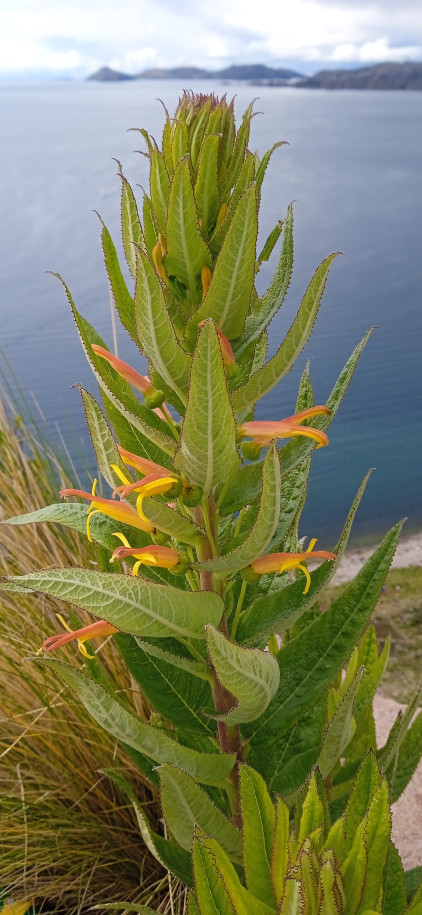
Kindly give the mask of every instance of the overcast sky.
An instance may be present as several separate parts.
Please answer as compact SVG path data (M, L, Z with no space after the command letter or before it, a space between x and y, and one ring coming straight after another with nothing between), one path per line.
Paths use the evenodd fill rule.
M270 65L283 65L312 73L323 67L361 65L383 61L422 60L422 0L0 0L0 77L21 77L27 75L84 77L104 64L128 73L136 73L150 67L189 65L217 69L232 63L266 63Z

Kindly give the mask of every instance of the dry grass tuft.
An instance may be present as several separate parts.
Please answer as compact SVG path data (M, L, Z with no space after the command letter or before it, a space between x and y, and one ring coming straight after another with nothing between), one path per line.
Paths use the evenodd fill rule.
M169 889L168 878L144 846L132 809L98 770L104 767L123 769L159 833L160 804L133 761L116 744L93 720L44 665L21 660L37 651L44 638L60 629L55 613L64 609L58 601L38 595L9 595L3 592L0 599L0 888L17 898L34 898L44 911L80 915L96 903L117 901L148 902L157 889L153 905L163 912L179 913L185 905L177 883ZM58 500L58 489L69 481L62 467L45 447L37 445L27 428L8 419L4 406L0 402L0 520L39 508ZM63 527L43 524L22 527L0 526L0 574L20 574L48 566L85 566L96 560L93 548L83 537ZM135 688L111 639L99 651L107 675L126 691ZM68 654L74 664L82 660L71 647ZM133 695L138 709L142 709L142 696Z

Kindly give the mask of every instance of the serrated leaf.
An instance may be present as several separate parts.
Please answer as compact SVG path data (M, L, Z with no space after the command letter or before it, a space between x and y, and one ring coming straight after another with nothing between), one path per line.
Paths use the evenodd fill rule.
M201 305L192 320L196 325L210 317L229 339L239 336L242 332L250 302L254 280L255 253L257 232L257 206L255 188L251 184L240 198L214 268L209 289Z
M179 163L186 155L188 151L188 128L186 122L182 120L176 120L174 127L171 149L172 159L172 167L174 171Z
M366 563L355 579L329 609L305 630L300 637L290 642L279 652L280 678L279 690L260 720L247 728L248 736L253 738L257 745L265 746L287 731L314 702L344 665L351 653L376 604L396 549L398 539L402 524L397 524L386 536L380 546Z
M274 151L284 145L287 145L285 141L278 141L264 154L257 167L256 172L256 183L258 192L260 192L266 169L268 165L272 155Z
M139 252L137 270L135 297L134 303L136 327L139 341L145 354L170 387L174 390L183 403L186 404L186 393L188 388L191 364L191 359L183 350L177 341L172 322L168 313L161 285L153 266L143 252Z
M180 846L190 852L196 826L218 841L230 857L239 862L241 858L242 844L242 837L241 833L212 801L206 792L186 773L169 765L159 767L158 773L161 785L161 800L163 812L169 828L172 834Z
M143 226L146 248L148 254L151 258L153 250L158 241L158 233L151 201L148 195L144 194L143 203Z
M354 706L357 692L363 677L364 669L360 668L351 685L342 699L329 723L317 764L323 778L327 777L344 753L353 736L353 718Z
M268 290L258 302L254 310L246 319L241 341L236 348L236 357L240 355L248 345L260 335L267 326L283 303L286 294L290 283L293 265L293 212L291 204L288 209L286 219L283 226L283 243L277 268Z
M104 346L104 343L94 329L78 312L72 298L70 291L59 274L53 274L58 278L64 287L70 304L87 360L100 386L116 409L130 425L161 449L168 454L174 454L175 448L175 443L161 428L166 426L154 413L143 406L134 396L129 386L125 381L103 358L96 356L92 350L92 343ZM133 406L136 413L127 408L128 401Z
M171 839L166 839L154 832L145 814L145 806L140 803L126 778L121 773L105 768L104 772L130 800L135 810L140 831L144 842L149 851L164 868L169 870L187 885L192 886L193 880L190 856ZM144 909L140 907L140 912Z
M317 829L324 824L324 808L318 792L316 781L314 772L312 773L303 803L300 820L298 836L298 842L301 844Z
M68 601L117 627L124 632L142 637L156 637L179 636L183 638L205 639L205 625L211 622L218 625L224 609L221 598L213 592L193 592L183 591L169 585L164 586L119 574L114 574L72 568L68 569L48 569L0 581L0 590L15 591L29 590L51 595L61 600Z
M201 915L236 915L235 910L231 904L222 875L217 868L214 858L203 844L195 840L193 847L193 866L194 870L196 894Z
M374 754L371 750L365 758L362 763L357 774L345 811L343 832L344 836L344 848L346 854L351 850L359 824L363 821L375 794L382 782L382 777Z
M121 460L116 443L112 435L106 419L100 407L93 396L87 391L80 386L80 391L84 407L86 419L99 470L102 476L113 490L117 484L117 477L111 469L111 464L117 465L123 473L127 473L127 469Z
M255 162L254 157L251 153L247 152L238 179L228 202L228 206L226 215L220 227L216 230L209 243L213 254L218 255L229 228L237 205L239 200L242 195L254 180L255 168ZM226 198L221 194L222 201L226 203Z
M207 629L207 644L210 657L220 683L236 698L236 706L225 715L218 716L230 725L253 721L260 716L268 706L277 689L279 681L279 668L276 660L269 652L265 652L258 649L249 649L243 648L230 641L216 629L209 625Z
M138 249L147 250L140 220L136 200L132 188L122 173L119 174L122 180L121 212L122 230L123 243L127 262L133 279L136 277L136 269L137 253Z
M268 261L281 234L283 226L283 223L280 219L276 224L272 231L270 232L258 257L256 263L255 270L256 274L260 269L262 263Z
M214 839L199 835L199 830L193 846L194 873L196 889L202 915L211 915L214 911L220 915L233 912L237 915L275 915L275 910L257 899L241 885L239 878L231 861L220 845ZM227 904L227 900L231 905L231 909L227 907L221 908L222 903ZM213 905L217 904L216 908L212 908L211 901Z
M220 346L215 328L212 322L207 322L201 330L193 359L188 403L181 433L180 446L174 461L174 467L186 475L188 479L202 487L205 495L225 479L240 461L236 450L235 425L227 390L223 363Z
M365 883L361 905L363 910L373 908L376 912L380 889L383 879L383 874L389 847L391 828L391 810L390 812L387 780L383 780L380 786L373 796L367 815L364 839L368 855Z
M273 849L271 864L271 874L277 905L282 901L289 859L288 854L289 824L289 809L280 796L275 799L275 823Z
M307 595L303 595L303 583L299 580L285 587L276 593L256 598L241 615L237 632L237 641L242 643L263 646L267 644L269 638L273 633L280 632L295 622L312 606L319 591L329 583L336 571L336 563L325 561L311 574L311 584ZM344 528L334 551L340 561L346 547L355 515L363 495L369 476L369 472L365 477L360 487L349 512Z
M253 895L269 906L275 908L276 902L271 880L271 859L272 855L275 824L275 810L264 781L258 773L248 766L242 764L239 769L240 779L240 794L243 828L243 863L247 887Z
M121 270L115 247L107 227L103 224L101 238L104 255L106 269L115 304L122 324L136 343L138 343L134 318L134 304L133 299L128 290Z
M171 653L163 651L163 657L159 655L160 647L118 632L114 637L120 652L132 676L155 710L166 720L178 728L206 735L213 734L209 719L201 713L204 708L212 704L212 697L209 684L183 669L178 669L166 659ZM187 664L200 664L193 660L189 661L189 655L184 657ZM156 655L152 654L156 648ZM175 658L175 651L171 657Z
M221 183L221 196L222 200L226 199L232 187L236 184L241 172L242 167L247 149L250 132L250 124L252 116L252 105L250 105L244 114L242 124L237 132L233 150L229 160L227 172Z
M150 150L150 161L151 159L150 178L151 202L161 235L166 239L167 223L167 211L170 187L170 181L163 154L159 150L155 144Z
M196 118L193 126L190 132L189 138L190 144L190 155L193 169L196 170L205 129L210 114L211 106L211 100L209 97L204 103L199 112Z
M324 732L326 703L324 697L318 700L293 726L289 731L266 747L264 753L260 745L256 747L252 738L248 762L257 769L264 778L269 789L276 792L286 798L293 796L303 785L316 763L321 747Z
M174 276L186 286L188 290L190 307L198 303L198 291L202 266L211 264L209 251L200 233L195 201L191 181L188 161L186 157L178 165L174 175L169 198L166 235L167 245L167 252L164 262L166 271L169 276Z
M203 142L198 163L198 172L195 187L195 195L198 213L201 221L201 232L206 239L215 223L219 211L220 203L218 181L218 155L220 140L220 135L207 135Z
M262 470L262 461L241 466L226 494L220 509L220 513L226 514L242 508L245 503L254 501L259 495ZM326 403L331 413L315 419L313 425L326 432L336 414L349 386L360 357L373 329L371 328L352 353L337 380ZM316 443L309 439L302 439L298 437L284 446L279 453L284 475L288 474L312 452Z
M61 678L72 688L87 710L100 726L119 740L155 760L160 764L168 763L182 769L203 783L212 785L221 783L231 771L235 762L235 755L215 753L201 753L182 746L168 736L160 729L144 723L121 705L97 683L78 670L62 662L51 659L43 659L42 663L47 664L55 670Z
M403 915L406 911L407 901L404 871L400 856L393 843L390 840L388 854L385 871L385 875L383 899L383 915Z
M202 570L208 570L220 574L237 571L247 566L257 557L264 553L271 539L277 524L280 510L280 469L277 451L273 443L268 449L263 468L262 496L256 521L251 531L243 543L230 553L216 559L200 563L195 563L195 567Z
M397 764L391 782L391 802L394 803L401 795L409 783L422 757L422 712L420 712L406 733L404 737L398 753Z
M240 389L232 394L232 403L235 414L253 405L258 400L272 389L290 369L310 337L318 312L328 273L332 263L337 254L336 253L327 257L317 269L311 281L303 298L296 317L278 351L259 371L252 375L245 387Z
M379 764L384 771L388 770L400 748L419 703L422 695L422 687L420 687L413 695L405 711L399 711L386 743L384 747L380 749L377 755Z

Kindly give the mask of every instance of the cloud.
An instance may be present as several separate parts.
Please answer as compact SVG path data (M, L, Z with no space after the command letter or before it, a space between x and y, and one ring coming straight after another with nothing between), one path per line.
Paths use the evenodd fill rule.
M387 61L394 62L401 62L418 59L422 56L422 45L418 46L391 47L386 36L373 41L367 42L360 46L352 43L339 44L332 52L329 59L334 62L349 62L372 63Z

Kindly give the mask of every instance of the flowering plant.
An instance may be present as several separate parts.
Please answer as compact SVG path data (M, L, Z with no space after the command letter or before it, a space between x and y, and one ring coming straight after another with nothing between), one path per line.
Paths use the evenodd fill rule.
M345 394L369 334L356 346L324 405L315 405L307 366L303 373L293 416L266 421L254 420L255 403L284 378L310 337L335 253L327 257L313 274L291 326L275 355L266 362L267 327L285 299L293 267L293 215L291 205L257 254L258 213L265 170L278 143L261 158L248 151L252 104L236 130L233 102L184 93L174 118L166 117L161 147L143 130L150 166L150 193L144 195L141 221L133 192L121 170L123 245L134 288L128 289L109 231L101 228L106 268L120 322L149 363L148 377L113 354L78 310L65 286L83 347L101 391L102 406L83 388L81 394L105 495L70 488L61 493L66 500L8 523L57 522L83 532L98 545L98 569L46 569L2 582L3 589L49 594L93 614L92 624L46 639L42 658L77 695L94 718L133 754L154 788L159 786L167 837L154 833L129 784L119 772L108 773L134 804L143 838L154 856L190 887L188 913L343 913L347 914L421 912L421 892L407 910L402 867L390 838L389 790L394 798L404 789L420 755L411 722L417 696L377 757L371 703L386 662L389 645L379 654L373 628L366 629L396 548L400 525L391 530L360 573L324 615L317 602L341 558L368 478L363 481L334 549L314 550L315 538L306 547L298 533L313 450L329 445L327 432ZM132 675L154 712L144 721L102 673L93 653L96 638L113 637ZM254 278L282 235L281 250L274 278L259 298ZM86 658L83 670L51 653L75 639ZM406 754L406 775L400 769Z

